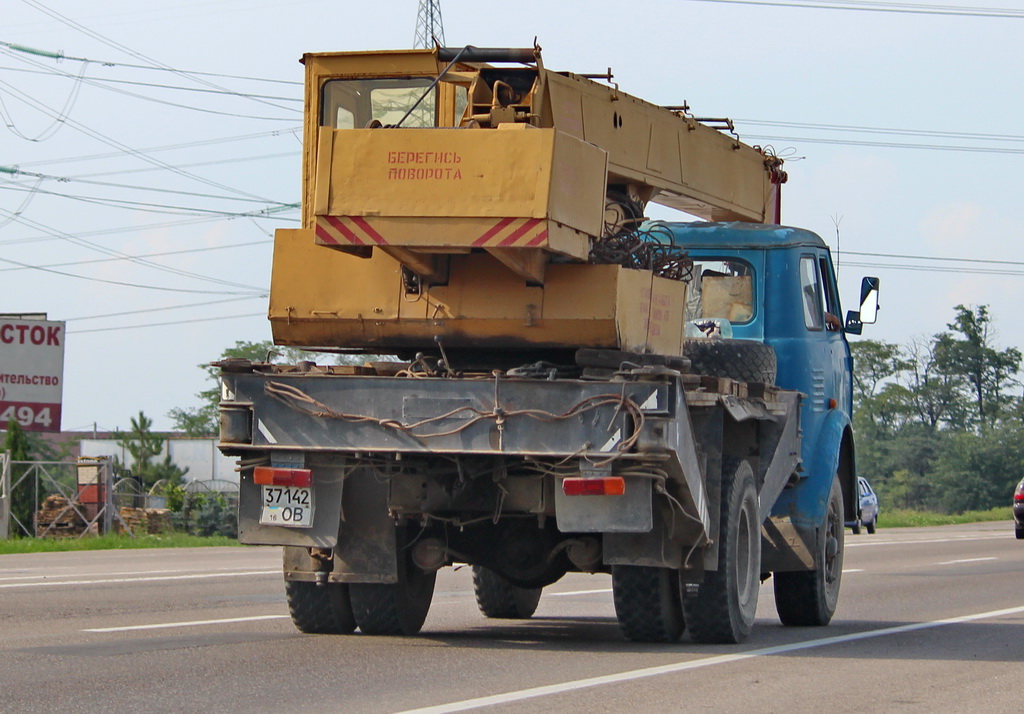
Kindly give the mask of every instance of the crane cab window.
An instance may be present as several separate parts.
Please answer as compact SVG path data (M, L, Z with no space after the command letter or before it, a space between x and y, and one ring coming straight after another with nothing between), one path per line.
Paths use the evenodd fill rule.
M803 309L805 324L808 330L818 331L824 329L824 312L822 298L823 294L821 281L816 260L813 256L802 256L800 262L801 302Z
M339 129L364 127L376 119L386 126L397 124L430 86L433 80L426 78L405 79L329 80L322 86L320 125ZM408 128L437 126L437 89L435 88L416 107L402 125Z

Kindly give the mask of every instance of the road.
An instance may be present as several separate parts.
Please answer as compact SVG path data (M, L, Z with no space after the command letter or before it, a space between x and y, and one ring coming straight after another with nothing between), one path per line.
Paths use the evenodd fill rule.
M423 635L413 638L301 635L291 626L283 596L278 548L119 551L0 556L0 712L157 711L399 712L403 711L592 712L711 710L718 712L870 711L1019 712L1024 639L1024 542L1016 541L1009 523L884 531L848 538L840 608L828 628L783 628L776 619L770 580L763 587L754 634L743 646L696 646L685 637L676 645L638 645L622 640L615 622L608 576L571 575L546 590L534 620L489 622L475 608L468 569L442 571Z

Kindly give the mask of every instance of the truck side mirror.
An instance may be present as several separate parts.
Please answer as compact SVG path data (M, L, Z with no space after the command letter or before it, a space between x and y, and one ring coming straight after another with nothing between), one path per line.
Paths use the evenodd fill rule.
M860 312L859 319L862 324L875 324L877 317L877 312L879 308L878 298L879 288L879 279L876 277L864 277L862 280L861 289Z
M860 311L848 311L846 317L845 332L849 334L860 335L864 324L873 324L876 320L879 307L878 301L879 279L875 277L863 277L861 287Z

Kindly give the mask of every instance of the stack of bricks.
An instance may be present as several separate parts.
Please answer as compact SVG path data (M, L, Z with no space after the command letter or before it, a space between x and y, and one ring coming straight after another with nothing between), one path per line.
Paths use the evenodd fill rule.
M37 515L37 524L36 533L37 537L45 537L59 538L80 536L85 532L87 524L76 511L72 504L66 497L54 494L46 497ZM81 510L81 505L73 504Z
M146 508L136 508L122 507L119 511L121 521L126 525L133 535L156 534L169 533L172 529L171 513L168 509ZM115 528L123 530L121 523L115 523Z

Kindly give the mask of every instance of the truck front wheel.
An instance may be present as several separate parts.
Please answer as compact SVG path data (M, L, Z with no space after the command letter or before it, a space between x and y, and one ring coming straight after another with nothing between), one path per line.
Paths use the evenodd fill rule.
M842 492L838 475L833 480L824 522L818 532L816 542L816 569L809 571L787 572L776 572L773 577L776 608L783 626L823 626L828 624L833 616L837 605L842 573L844 545L844 513Z
M615 611L620 628L627 639L638 642L674 642L680 638L685 626L682 612L678 571L673 569L647 566L615 565L612 570L612 582Z
M761 541L758 500L752 468L746 460L726 459L723 463L721 519L719 533L718 570L706 572L695 593L685 593L683 601L686 622L694 642L732 644L743 642L751 631L757 606L760 583Z
M486 617L497 619L529 619L537 609L542 592L542 588L522 588L514 585L493 571L483 566L473 565L473 583L476 600L481 613Z

